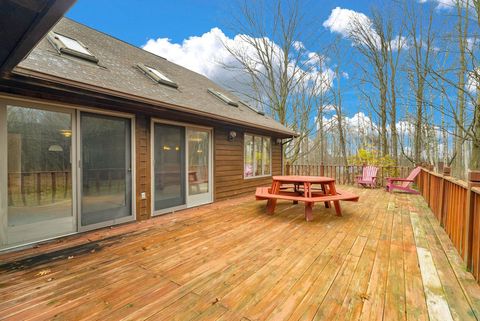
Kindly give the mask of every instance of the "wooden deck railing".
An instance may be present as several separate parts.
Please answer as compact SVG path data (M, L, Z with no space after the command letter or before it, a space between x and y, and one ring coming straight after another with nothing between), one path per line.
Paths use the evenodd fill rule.
M337 183L342 184L355 184L356 180L356 176L362 174L363 166L351 165L347 166L343 165L331 165L327 164L309 165L291 164L287 163L285 167L285 175L302 175L325 176L336 178ZM387 167L379 167L377 175L377 184L384 187L385 183L386 177L406 177L413 168L406 166L391 166Z
M436 173L428 169L423 168L417 182L421 194L424 198L434 214L451 239L453 244L459 253L463 258L467 267L478 281L480 281L480 172L470 172L468 176L468 182L456 179L450 176L450 169L445 167L443 173Z

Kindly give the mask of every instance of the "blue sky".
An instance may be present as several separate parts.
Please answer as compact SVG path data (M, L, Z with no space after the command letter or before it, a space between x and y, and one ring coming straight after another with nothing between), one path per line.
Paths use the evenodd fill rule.
M146 49L188 68L203 74L228 88L228 84L232 83L232 79L226 79L224 70L207 63L203 63L222 50L213 38L218 37L233 41L236 34L229 29L229 13L233 1L209 0L185 0L165 1L141 0L135 1L117 0L113 1L101 0L92 1L78 0L72 9L67 13L67 17L123 40L139 47L145 46L150 39ZM354 75L357 69L355 65L356 53L348 39L342 38L341 25L336 30L324 28L321 24L331 16L332 10L338 7L345 11L352 10L356 12L368 14L370 8L375 5L389 14L388 4L394 1L373 1L359 0L355 1L337 0L305 0L308 10L309 19L314 19L318 24L320 30L323 34L317 49L310 43L308 49L313 51L317 50L322 46L322 42L328 43L339 37L346 54L341 60L341 69L349 75ZM366 113L365 104L359 100L360 94L354 85L353 77L343 77L341 85L344 91L343 102L343 109L346 115L350 117L362 110ZM438 1L451 1L449 0L418 0L417 6L428 6L424 2L434 4ZM336 65L335 57L331 57L330 68ZM403 108L399 112L401 118Z
M229 1L221 0L177 0L173 1L161 0L117 0L113 1L109 0L78 0L66 15L68 17L138 46L143 45L149 38L168 37L175 43L194 35L200 35L210 30L214 27L218 27L230 36L234 36L228 31L225 14L229 9ZM326 20L332 9L338 6L359 11L369 7L372 2L364 0L352 1L319 0L309 1L309 5L317 10L319 19Z

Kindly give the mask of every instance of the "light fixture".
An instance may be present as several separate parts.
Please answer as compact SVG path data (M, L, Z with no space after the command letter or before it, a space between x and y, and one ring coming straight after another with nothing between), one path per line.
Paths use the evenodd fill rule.
M277 145L281 145L282 143L282 139L281 138L277 138L275 141Z
M60 132L64 137L69 138L72 136L72 131L68 129L62 129L64 130L60 130Z
M163 150L168 150L166 151L171 150L170 146L165 146L167 145L163 146Z
M237 134L236 132L232 130L232 131L229 132L228 139L229 141L233 141L235 138Z
M50 146L49 145L48 151L53 152L63 152L63 148L59 145L55 144Z

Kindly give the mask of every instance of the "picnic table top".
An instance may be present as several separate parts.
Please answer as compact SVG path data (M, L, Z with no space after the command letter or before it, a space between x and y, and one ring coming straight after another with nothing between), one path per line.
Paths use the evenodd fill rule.
M292 182L292 183L296 182L319 183L328 183L335 182L335 179L330 177L320 176L299 176L289 175L287 176L274 176L271 178L275 181L288 182Z

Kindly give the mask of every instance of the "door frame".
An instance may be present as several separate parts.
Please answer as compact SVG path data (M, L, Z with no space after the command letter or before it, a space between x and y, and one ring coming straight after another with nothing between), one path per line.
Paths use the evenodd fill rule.
M78 232L83 232L97 229L99 228L111 226L136 220L136 179L135 136L135 115L131 114L120 113L111 111L84 109L76 109L76 118L78 131L77 132L77 157L75 166L78 174L78 178L76 182L77 186L77 201L76 205L77 209L77 226ZM80 116L82 112L115 117L126 119L130 120L130 148L131 188L131 216L124 217L88 225L83 227L81 223L82 213L81 203L82 193L82 182L81 145L81 126L80 122L81 118Z
M41 110L63 113L71 115L71 129L72 133L71 140L71 183L72 195L71 200L72 204L71 213L71 218L65 217L59 219L26 224L11 228L8 227L8 157L3 157L0 161L0 249L6 249L39 242L55 238L61 236L73 234L78 231L77 218L78 214L76 205L77 201L77 185L75 181L77 178L77 170L75 162L77 158L77 130L76 113L74 109L62 105L45 103L40 101L32 100L21 100L6 96L0 96L0 149L8 153L8 142L7 138L8 134L7 123L7 106L11 105L19 107ZM48 229L55 221L62 223L62 225L70 224L70 219L72 228L68 231L53 233L47 236L41 236L41 232ZM9 239L11 239L10 234L22 234L33 230L36 232L28 234L33 237L24 241L20 239L12 243Z
M189 208L211 203L213 202L213 153L213 129L199 126L190 126L186 128L186 139L185 146L187 155L186 160L186 198L187 207ZM208 150L209 154L208 159L208 187L209 193L200 194L192 196L189 196L189 187L188 170L189 172L188 155L189 151L188 146L188 130L195 130L204 131L208 132L209 136L209 143ZM201 199L201 195L207 198L206 200Z
M189 123L173 121L152 117L150 123L150 137L151 173L151 202L152 216L156 216L165 214L188 208L206 204L207 202L199 204L189 204L188 187L189 189L188 180L188 143L187 141L188 129L197 129L209 131L210 136L209 145L209 181L210 201L208 203L212 203L214 198L213 187L213 171L214 167L213 146L214 141L213 136L214 132L213 127L203 126ZM155 211L154 207L155 203L154 165L154 159L154 125L156 124L172 125L186 128L185 129L185 160L185 204L161 210Z

